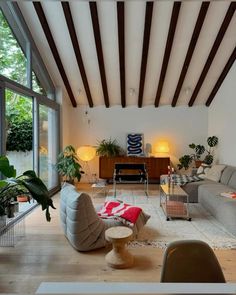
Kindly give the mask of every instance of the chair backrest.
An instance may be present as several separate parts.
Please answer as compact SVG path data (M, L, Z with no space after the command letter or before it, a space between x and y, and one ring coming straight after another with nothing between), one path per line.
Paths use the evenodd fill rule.
M146 172L146 164L144 163L115 163L115 167L114 167L116 174L118 174L122 171L123 173L123 170L130 170L145 174Z
M224 283L225 279L222 270L218 261L213 251L207 243L201 241L195 240L185 240L183 241L176 241L169 244L164 254L163 264L161 276L161 282L166 282L207 283Z
M60 207L60 215L62 227L65 235L74 248L80 251L88 251L106 246L105 233L106 226L102 219L99 218L92 203L90 196L86 193L78 192L75 187L67 183L61 190Z

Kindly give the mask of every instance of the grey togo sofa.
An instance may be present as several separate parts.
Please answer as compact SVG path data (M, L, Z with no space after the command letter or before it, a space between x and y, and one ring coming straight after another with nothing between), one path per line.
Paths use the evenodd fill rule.
M89 195L82 192L78 192L74 186L69 184L65 184L61 190L60 205L60 217L63 231L68 240L74 248L80 251L88 251L103 247L106 245L105 234L105 230L110 227L115 226L120 226L124 224L117 220L113 219L102 219L98 217L97 212L101 207L95 208ZM146 223L150 216L143 212L141 212L135 224L132 229L135 236L139 231Z
M219 183L208 179L197 182L189 183L183 186L183 188L189 195L190 202L198 202L202 204L204 208L210 212L216 219L224 225L226 229L236 236L236 199L227 198L220 195L221 193L231 191L236 191L236 167L230 166L226 166L222 172Z

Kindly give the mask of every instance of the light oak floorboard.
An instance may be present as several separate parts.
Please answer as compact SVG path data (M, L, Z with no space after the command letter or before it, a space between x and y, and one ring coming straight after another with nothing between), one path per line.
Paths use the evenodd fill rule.
M72 248L64 236L60 227L59 214L59 193L53 199L57 210L51 210L52 221L48 224L45 220L44 213L39 206L25 219L26 231L25 237L17 243L15 247L0 247L0 293L34 294L41 282L51 281L68 282L72 281L111 282L159 282L163 256L163 249L147 247L129 249L135 258L134 266L129 269L113 269L107 266L104 258L106 253L111 249L109 247L85 253L78 252ZM236 250L219 250L215 251L223 270L225 277L228 282L236 282ZM91 193L91 189L89 185L79 184L77 189ZM94 203L100 203L105 199L101 194L94 197ZM122 188L131 189L136 189L137 185L126 185ZM150 185L151 190L157 189L157 185ZM142 190L142 185L137 187Z

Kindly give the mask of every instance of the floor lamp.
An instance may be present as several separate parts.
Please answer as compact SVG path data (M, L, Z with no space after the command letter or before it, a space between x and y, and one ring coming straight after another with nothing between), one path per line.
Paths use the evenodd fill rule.
M96 149L93 147L89 145L85 145L80 147L77 149L77 154L79 158L80 159L85 162L85 168L86 172L85 174L88 178L88 182L91 183L91 173L90 168L88 162L92 160L95 157L96 153Z

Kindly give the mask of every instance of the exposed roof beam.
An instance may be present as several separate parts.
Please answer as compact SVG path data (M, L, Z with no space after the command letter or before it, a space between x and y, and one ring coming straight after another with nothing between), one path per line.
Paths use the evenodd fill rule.
M120 81L121 99L121 103L122 107L126 107L126 87L125 68L125 3L122 1L118 1L117 4L117 12L118 32L119 52L120 77Z
M172 103L172 107L175 107L185 78L191 61L193 53L199 37L203 23L204 23L205 17L209 7L210 2L209 1L207 2L203 2L201 6L197 20L195 26L191 39L188 49L183 66L181 72L176 89L173 98Z
M148 2L147 1L146 6L145 23L143 39L142 59L141 63L140 80L139 87L138 106L139 108L142 107L143 100L143 96L145 80L147 63L149 46L150 36L151 26L153 10L153 2Z
M55 43L50 29L45 15L42 6L40 2L33 2L34 7L37 14L47 40L54 58L63 81L67 91L73 107L77 107L77 104L74 96L68 79L63 66L62 62Z
M226 31L234 14L236 7L236 2L231 2L231 3L226 14L219 31L212 47L208 57L201 74L199 79L196 85L192 95L188 104L191 107L194 103L207 74L213 61L219 47L222 41Z
M74 51L77 61L81 76L84 86L88 101L89 106L93 108L93 102L86 74L82 57L78 40L76 33L72 16L69 4L69 2L61 2L63 9L69 32Z
M179 2L174 2L171 19L169 29L166 45L165 50L160 76L159 81L158 87L155 100L155 107L158 107L160 100L160 99L165 78L169 60L173 42L176 28L177 23L180 9L181 6L181 2L177 1Z
M221 86L221 85L223 82L229 71L236 59L236 47L235 47L223 70L217 81L210 94L207 100L205 105L209 107L214 98L217 92Z
M107 85L105 70L105 68L103 54L101 39L101 38L98 15L96 2L92 1L94 2L89 2L91 16L92 20L94 36L95 40L96 47L98 60L100 72L102 87L103 89L104 99L106 107L109 107L109 99Z

